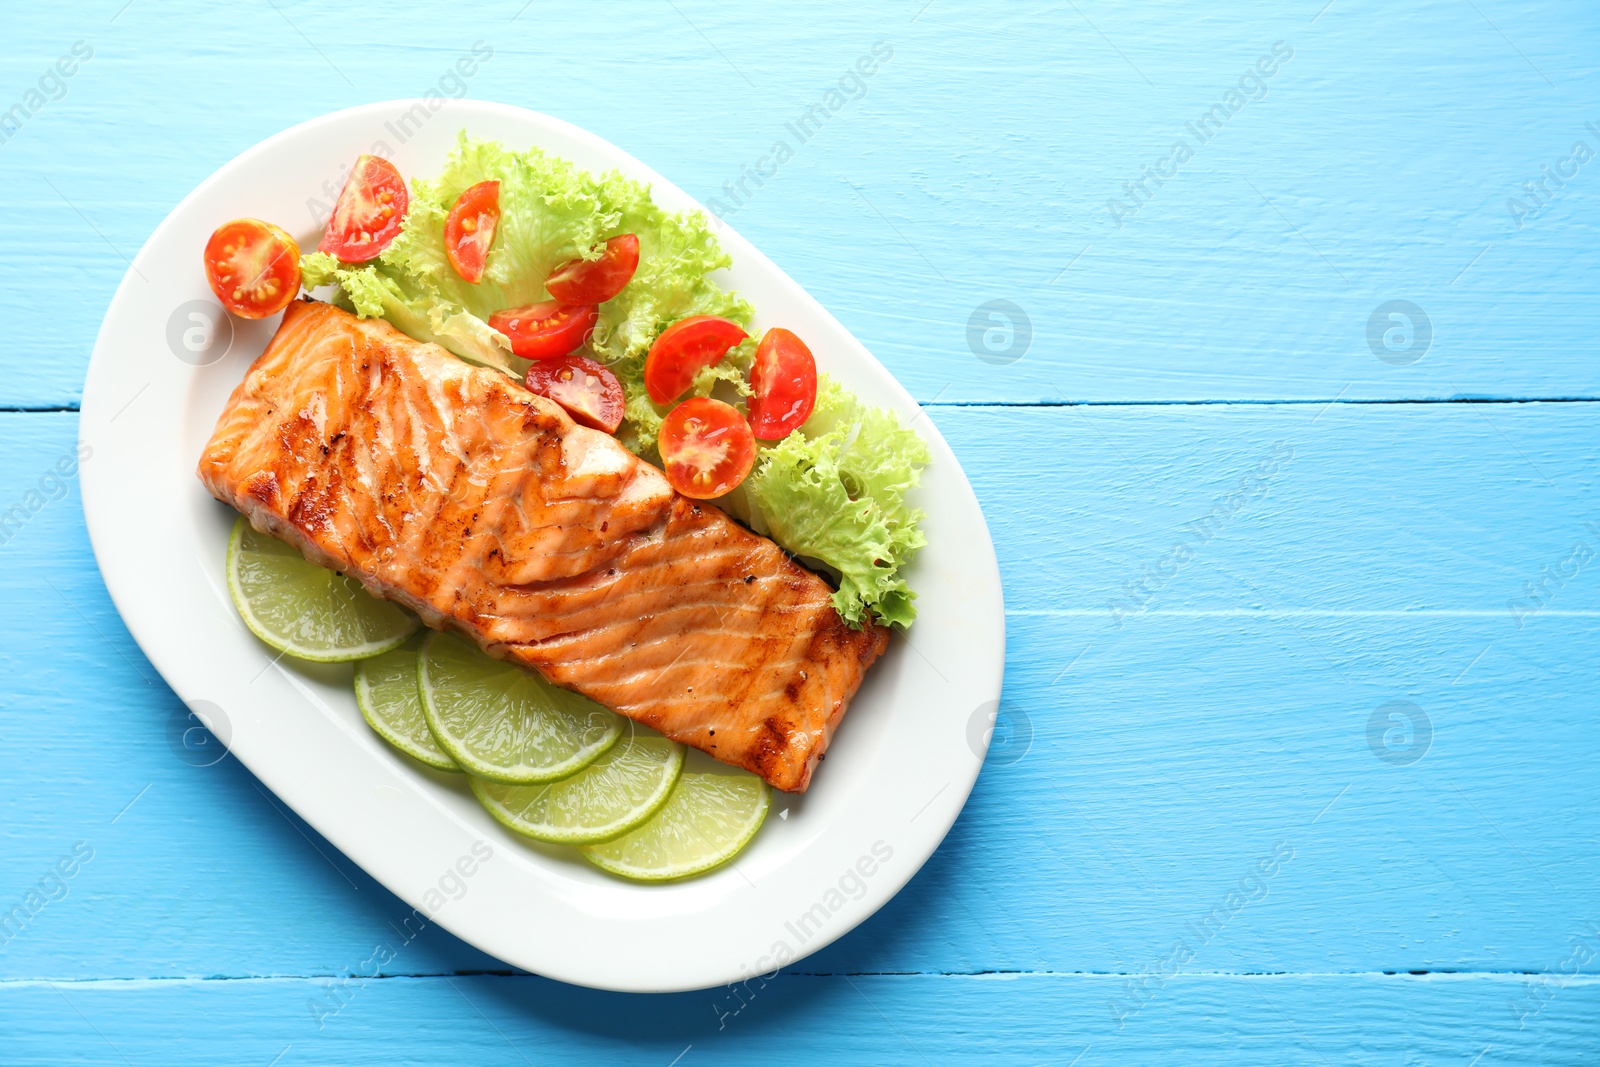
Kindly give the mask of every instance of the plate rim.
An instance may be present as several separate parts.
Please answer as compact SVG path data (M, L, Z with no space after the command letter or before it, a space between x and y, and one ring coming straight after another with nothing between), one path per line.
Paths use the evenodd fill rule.
M973 736L971 724L990 701L998 708L1004 672L1005 618L998 563L985 517L963 469L931 418L919 428L936 460L948 461L961 511L972 513L982 531L981 544L962 544L965 566L991 613L985 661L972 668L973 687L985 697L975 708L963 741L975 758L922 806L910 820L927 819L911 847L912 861L889 868L835 916L841 919L800 944L798 954L779 963L786 967L827 946L872 916L908 883L943 842L976 782L990 740ZM251 160L342 123L357 123L429 105L425 99L402 99L370 103L318 115L273 134L236 154L185 195L152 231L116 287L96 335L80 405L79 442L92 447L116 436L109 425L126 407L108 416L113 399L104 395L115 379L113 319L129 316L135 283L147 280L139 268L150 267L185 214L203 197L234 179ZM551 130L616 163L623 172L651 185L653 195L678 211L687 206L703 211L734 262L772 278L806 309L855 343L845 362L865 359L864 368L894 399L900 412L922 409L898 380L800 284L696 199L620 147L563 119L513 105L465 99L450 101L440 114L459 114L452 128L467 126L475 115L527 124L534 139ZM84 463L80 472L84 517L97 564L115 608L143 653L181 700L195 689L181 638L162 633L153 618L161 612L135 594L136 585L117 549L122 529L106 464ZM636 974L641 961L626 961L626 972L567 961L550 966L520 950L508 953L470 917L444 910L426 916L464 941L497 958L554 979L587 987L632 992L664 992L714 988L765 974L744 961L669 973ZM282 770L271 753L230 747L236 758L269 789L348 858L407 905L420 911L428 897L381 856L366 857L367 847L347 846L349 820L329 814L324 805L308 802L303 790L278 788ZM627 887L626 893L655 893L659 886ZM781 865L761 877L773 884L784 869ZM839 832L830 825L821 829L816 838ZM351 777L373 769L350 767Z

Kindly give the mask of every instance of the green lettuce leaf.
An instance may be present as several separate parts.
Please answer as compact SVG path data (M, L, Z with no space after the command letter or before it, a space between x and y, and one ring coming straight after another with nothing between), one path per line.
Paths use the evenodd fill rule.
M415 339L439 344L468 361L498 370L520 381L526 373L528 362L513 355L507 337L489 327L486 322L455 305L428 294L410 291L403 281L373 266L336 269L333 275L350 306L359 316L368 318L381 317Z
M924 512L907 504L906 496L920 483L920 470L930 461L925 444L915 432L901 426L893 412L866 405L823 374L816 407L803 428L763 452L744 486L752 525L765 529L792 553L821 562L840 577L832 602L850 624L860 626L869 611L886 624L909 626L915 617L914 597L901 572L926 541L918 527Z
M720 315L749 328L753 310L745 300L717 284L716 273L732 264L702 213L670 214L654 204L648 187L613 172L596 175L535 148L518 152L462 134L437 178L415 180L401 234L375 261L349 265L319 251L301 258L305 287L336 285L334 302L364 317L382 317L413 338L438 343L462 358L521 379L529 364L511 353L509 341L486 323L494 312L547 299L544 281L557 266L576 257L595 258L608 237L631 232L641 240L640 268L618 296L603 304L587 353L611 368L625 389L625 419L617 437L638 455L656 460L658 431L667 409L651 402L642 382L645 357L658 334L673 322L691 315ZM929 457L921 439L890 412L865 405L824 375L814 413L802 429L762 451L752 476L718 504L799 556L815 561L839 576L834 605L852 625L861 626L871 613L887 624L909 625L915 616L914 597L903 577L904 568L925 541L917 528L923 513L905 503ZM500 181L500 219L481 283L466 283L449 264L443 237L444 219L463 190L487 179ZM689 393L742 403L757 342L753 337L698 374Z
M338 273L342 268L340 261L335 257L325 252L317 251L301 257L302 286L309 291L336 282Z
M731 263L702 214L670 214L654 204L647 186L612 172L596 175L536 148L517 153L493 141L473 140L463 132L438 178L413 180L410 204L401 234L373 263L347 266L320 252L302 258L302 274L308 288L336 281L349 304L363 317L383 316L412 336L440 344L465 359L519 376L528 364L510 355L509 344L486 324L493 312L548 299L543 280L559 265L574 258L595 258L608 237L631 231L640 239L641 259L637 273L620 295L602 305L589 353L612 369L624 387L628 420L619 437L640 455L653 456L663 410L649 401L643 382L643 361L654 338L671 322L694 314L720 315L748 327L753 311L745 300L721 288L709 275ZM484 180L499 180L501 216L481 283L465 283L448 263L443 234L444 219L462 191ZM695 392L704 396L718 380L741 377L748 364L733 360L696 383Z

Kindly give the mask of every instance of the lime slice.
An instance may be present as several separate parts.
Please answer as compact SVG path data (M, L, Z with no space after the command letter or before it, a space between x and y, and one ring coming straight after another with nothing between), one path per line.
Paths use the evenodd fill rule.
M355 698L363 716L372 729L392 745L411 757L440 770L459 771L459 767L438 745L427 724L418 690L418 653L410 643L403 647L357 663L354 675Z
M623 739L587 768L561 781L537 785L510 785L470 778L474 795L496 819L519 833L544 841L569 844L595 843L618 837L650 818L666 802L683 766L684 748L662 736L635 736Z
M664 807L651 819L626 835L604 843L584 846L579 850L592 862L608 872L640 881L663 881L702 873L728 861L749 842L761 825L768 810L770 791L765 782L755 776L683 773Z
M357 581L307 561L295 548L253 528L242 515L234 526L229 543L226 566L229 589L235 605L247 627L261 640L283 653L303 659L322 662L342 662L373 657L398 647L418 628L418 620L397 605L372 596Z
M611 711L581 695L556 687L534 671L493 659L459 636L432 632L423 643L420 656L419 688L428 725L442 748L463 769L477 777L513 784L546 782L569 776L599 758L620 736L623 720Z

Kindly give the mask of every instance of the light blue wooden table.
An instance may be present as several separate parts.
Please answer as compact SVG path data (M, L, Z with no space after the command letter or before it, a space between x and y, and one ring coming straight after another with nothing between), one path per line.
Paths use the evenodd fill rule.
M0 550L0 907L32 914L0 944L0 1062L7 1064L881 1064L1578 1064L1600 1060L1600 667L1600 377L1596 242L1600 239L1600 8L1580 0L1105 4L850 3L354 5L285 0L248 4L99 1L10 6L0 58L0 146L0 509L41 497ZM525 105L593 129L707 199L845 322L919 398L961 458L988 515L1007 587L1008 668L1001 733L965 813L923 872L882 913L744 1002L724 991L653 998L595 993L520 974L436 931L407 946L378 979L358 974L406 908L301 823L230 757L206 767L174 745L183 710L121 627L88 550L76 488L46 474L73 446L84 363L126 262L180 197L233 155L281 128L339 107L436 90ZM479 40L494 56L462 83L451 66ZM851 74L874 46L890 55L869 78ZM835 102L802 143L789 126Z

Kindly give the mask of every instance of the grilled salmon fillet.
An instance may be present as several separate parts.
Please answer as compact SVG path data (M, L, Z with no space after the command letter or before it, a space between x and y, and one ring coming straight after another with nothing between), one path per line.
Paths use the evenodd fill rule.
M889 632L877 625L853 631L831 606L829 585L713 506L676 495L660 472L603 432L576 425L558 405L524 390L497 372L468 365L437 345L417 342L382 320L364 320L327 304L305 301L290 305L274 338L232 394L198 465L199 478L216 498L239 509L256 527L297 547L310 560L352 575L374 594L404 604L435 629L458 629L496 658L510 660L722 761L749 769L783 791L804 791L865 671L885 650Z

